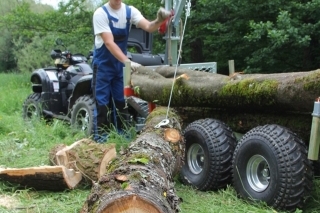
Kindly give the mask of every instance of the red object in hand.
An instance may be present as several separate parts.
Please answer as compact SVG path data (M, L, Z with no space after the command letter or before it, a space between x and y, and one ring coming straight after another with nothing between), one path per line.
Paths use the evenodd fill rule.
M161 34L165 34L167 30L168 23L171 17L174 16L174 10L171 10L171 15L165 20L164 20L158 29L158 32Z

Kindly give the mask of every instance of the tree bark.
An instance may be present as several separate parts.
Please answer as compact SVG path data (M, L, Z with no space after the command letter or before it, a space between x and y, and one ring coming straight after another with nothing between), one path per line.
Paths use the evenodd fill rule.
M62 191L66 189L72 189L76 187L80 181L81 181L82 177L81 173L77 172L72 169L69 169L63 166L42 166L40 167L18 168L12 168L0 169L0 179L6 181L24 186L33 188L37 190Z
M184 74L189 78L180 78L175 80L170 107L204 107L220 109L236 109L245 112L254 110L259 111L285 111L312 112L314 101L320 94L320 70L304 72L281 73L275 74L244 74L236 73L232 76L209 73L178 68L176 74L176 78ZM145 67L141 67L131 75L131 83L139 97L147 101L156 103L163 106L167 106L171 93L172 84L175 71L175 67L162 67L153 70L153 69Z
M116 157L116 153L115 144L100 144L88 138L85 138L75 142L69 146L56 146L59 148L53 148L53 150L58 150L55 155L55 159L50 161L57 162L57 165L62 165L68 168L82 173L84 178L90 182L94 182L98 180L104 173L105 175L107 165L112 159Z
M107 173L100 178L98 182L94 185L81 211L83 213L92 212L96 213L109 212L115 213L120 212L159 213L167 213L178 212L180 199L176 195L173 178L180 170L182 163L184 147L183 140L181 133L180 119L174 112L170 111L166 117L167 108L157 107L147 118L145 127L137 138L132 142L127 150L120 155L111 163L107 169ZM167 117L171 122L158 128L155 127Z
M79 184L81 180L87 180L87 183L92 183L97 181L102 175L106 173L107 164L114 158L116 157L116 153L115 144L99 144L87 138L75 142L69 146L63 144L59 144L52 148L52 149L49 153L49 159L51 166L46 166L23 168L16 168L0 169L0 179L10 182L19 184L22 186L32 187L38 190L45 190L58 191L75 188Z

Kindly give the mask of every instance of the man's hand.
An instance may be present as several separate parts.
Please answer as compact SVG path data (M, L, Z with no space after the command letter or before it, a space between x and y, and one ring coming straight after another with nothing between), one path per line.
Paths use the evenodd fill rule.
M134 72L141 66L143 66L141 64L131 61L131 71Z
M167 10L162 7L160 7L157 13L157 19L156 21L161 23L167 19L171 14L171 12Z

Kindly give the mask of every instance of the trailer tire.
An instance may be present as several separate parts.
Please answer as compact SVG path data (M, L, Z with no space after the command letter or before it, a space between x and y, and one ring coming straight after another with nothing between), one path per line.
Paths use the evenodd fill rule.
M206 119L201 119L193 122L188 125L183 133L185 140L185 163L182 167L180 177L183 183L195 187L196 189L204 191L209 190L215 190L224 188L231 183L232 177L232 157L237 141L231 129L224 123L218 120L208 118Z
M71 113L71 126L76 129L79 130L84 131L85 135L89 137L93 133L94 119L94 112L96 107L94 98L90 95L85 95L78 98L72 108Z
M307 159L307 148L303 141L295 134L286 128L278 125L266 125L254 128L244 135L236 147L233 158L233 185L239 196L253 200L258 200L263 201L268 205L281 210L294 210L297 208L302 208L304 202L311 191L312 187L313 175L312 162Z

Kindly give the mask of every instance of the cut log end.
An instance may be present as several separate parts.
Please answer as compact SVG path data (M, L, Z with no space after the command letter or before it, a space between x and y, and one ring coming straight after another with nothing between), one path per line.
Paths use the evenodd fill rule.
M114 144L112 144L110 148L106 151L104 156L100 163L99 168L98 179L103 175L106 173L106 169L108 164L117 156L116 149Z
M56 153L65 148L67 146L64 144L57 144L56 146L52 148L52 149L49 153L49 161L51 166L54 166L59 165L58 160L56 157Z
M101 211L99 212L104 213L120 212L123 213L164 213L152 203L151 203L144 199L140 197L135 195L131 195L131 196L124 197L120 199L118 199L114 201L107 206Z
M179 131L175 129L172 128L168 128L164 130L164 139L167 141L172 143L176 143L180 141L181 139L181 135Z

